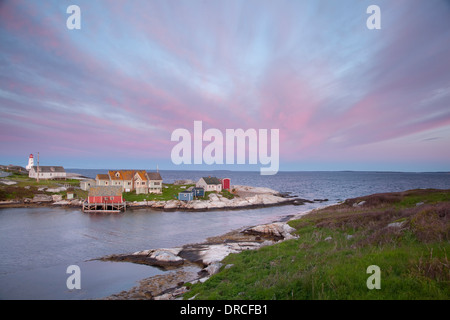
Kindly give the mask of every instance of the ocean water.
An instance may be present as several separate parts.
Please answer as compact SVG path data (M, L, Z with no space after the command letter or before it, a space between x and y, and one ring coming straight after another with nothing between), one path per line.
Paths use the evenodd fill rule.
M281 192L290 192L294 195L308 199L322 199L326 198L333 202L355 197L376 193L401 191L418 188L429 188L446 189L450 188L450 173L415 173L393 172L372 172L347 171L331 172L324 171L312 172L280 172L272 176L262 176L259 172L231 171L171 171L159 170L164 182L169 183L182 179L189 179L197 181L202 177L213 176L220 178L231 178L231 185L247 185L272 188ZM66 171L80 174L94 179L97 173L107 173L109 170L81 169L69 169Z
M262 176L257 172L205 171L160 171L164 181L169 183L181 179L197 180L203 176L229 177L232 184L267 187L308 199L329 199L329 202L308 204L301 206L287 206L241 210L201 212L168 212L146 209L130 210L120 214L86 214L76 209L52 208L28 208L0 209L0 299L97 299L132 288L141 279L165 272L153 267L121 262L103 262L90 260L110 254L127 253L154 248L169 248L202 241L211 236L219 235L238 228L274 221L286 216L354 197L381 192L390 192L421 188L450 189L450 173L344 172L280 172L274 176ZM67 275L66 270L69 265L78 265L81 270L81 290L68 290L66 286ZM66 170L94 178L97 173L103 173L107 170L73 170Z

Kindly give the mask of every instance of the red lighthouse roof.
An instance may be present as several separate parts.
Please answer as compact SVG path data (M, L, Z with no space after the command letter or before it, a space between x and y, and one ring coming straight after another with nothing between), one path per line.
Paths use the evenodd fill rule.
M33 158L33 154L30 154L29 158Z

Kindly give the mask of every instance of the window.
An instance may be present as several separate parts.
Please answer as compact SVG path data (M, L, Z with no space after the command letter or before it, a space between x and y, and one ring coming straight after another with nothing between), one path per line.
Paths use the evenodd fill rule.
M155 185L159 186L160 184L160 182L154 182L154 186Z

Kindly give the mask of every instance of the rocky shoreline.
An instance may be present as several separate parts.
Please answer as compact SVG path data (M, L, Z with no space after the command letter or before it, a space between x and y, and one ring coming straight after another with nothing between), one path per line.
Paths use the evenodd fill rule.
M267 188L236 185L232 187L235 191L235 198L229 199L219 194L214 193L209 195L208 200L192 200L187 202L178 200L156 201L141 201L127 202L126 206L127 210L134 209L143 209L147 208L156 210L173 211L179 210L186 211L234 210L286 205L302 205L306 203L321 202L328 201L328 199L314 199L313 201L292 196L288 193L283 193ZM53 207L81 208L83 204L83 200L78 199L68 200L63 200L61 195L35 194L33 198L28 198L21 200L0 201L0 208L15 208L38 207L42 206Z
M286 223L290 220L298 218L310 212L310 211L295 215L286 217L283 221L278 221L267 224L239 229L220 236L208 238L204 243L190 244L175 248L150 249L126 254L111 255L95 259L103 261L129 262L155 266L167 271L167 273L141 280L138 286L104 298L108 300L139 300L143 299L164 300L170 300L181 299L183 294L190 290L190 285L207 280L223 268L232 268L232 265L223 265L221 261L231 253L237 253L247 250L254 250L296 237L290 233L295 230Z

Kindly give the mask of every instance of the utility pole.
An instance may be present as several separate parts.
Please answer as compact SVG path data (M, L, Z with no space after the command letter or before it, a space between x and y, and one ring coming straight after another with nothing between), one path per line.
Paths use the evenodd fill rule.
M37 167L37 182L39 182L39 170L40 172L39 163L39 152L38 152Z

